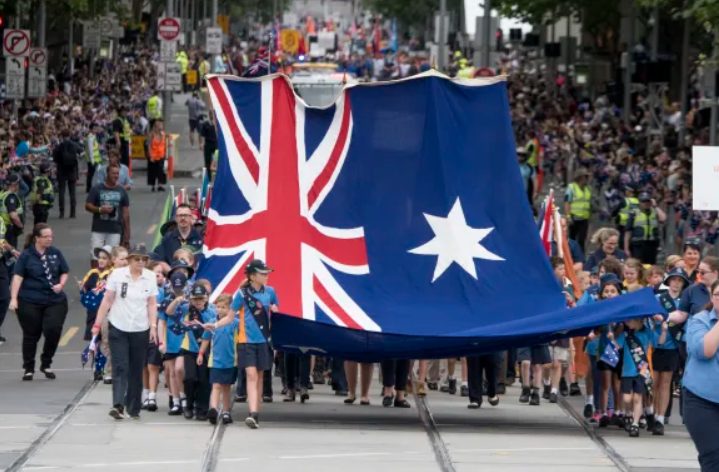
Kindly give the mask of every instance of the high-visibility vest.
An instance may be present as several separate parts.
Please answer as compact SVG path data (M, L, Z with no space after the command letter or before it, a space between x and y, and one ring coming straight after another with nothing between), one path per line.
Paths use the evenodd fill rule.
M659 236L657 215L655 209L651 209L650 213L648 214L641 210L634 212L634 219L632 229L632 241L653 241L658 240Z
M23 206L22 201L17 193L8 191L0 192L0 218L6 226L10 226L11 222L9 214L5 205L5 201L7 197L14 193L19 203L17 209L15 210L18 216L22 216L23 212Z
M163 131L159 137L155 133L151 134L151 138L149 148L149 156L151 161L160 161L166 157L166 136Z
M157 119L161 118L161 111L159 105L159 97L155 95L148 99L147 106L147 110L148 118L153 119Z
M530 141L527 147L527 150L530 151L527 161L528 164L535 168L539 165L539 157L541 149L539 139L535 138Z
M570 215L577 219L584 220L588 220L590 216L591 189L587 186L584 190L576 183L572 182L569 187L572 194L572 199L570 203Z
M96 136L92 135L92 149L90 149L90 153L89 159L90 163L97 165L102 162L102 158L100 150L100 146ZM124 134L124 122L123 124L123 136ZM87 139L90 140L90 135Z
M54 190L52 182L46 175L41 175L34 178L31 197L31 201L36 204L51 206L54 200ZM43 187L41 192L39 187Z
M123 130L121 134L121 139L127 142L131 140L132 131L131 126L127 118L123 117L120 119L122 120Z
M637 210L639 206L639 202L638 198L634 197L625 197L625 203L624 207L620 209L619 214L619 226L626 226L631 213Z

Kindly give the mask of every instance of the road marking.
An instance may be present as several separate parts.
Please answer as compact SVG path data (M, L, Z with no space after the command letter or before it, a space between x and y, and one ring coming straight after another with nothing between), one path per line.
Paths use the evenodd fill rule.
M44 470L66 468L91 468L114 467L130 466L167 465L172 465L193 464L198 462L195 460L169 460L167 461L143 461L123 462L101 463L73 464L65 466L32 466L26 467L22 470Z
M146 234L149 235L153 235L157 227L157 226L156 222L155 224L152 224L148 229Z
M59 346L62 347L66 346L69 342L79 330L79 327L75 326L73 326L69 328L61 338L59 342Z
M442 472L455 472L455 470L447 446L441 436L435 420L431 412L427 403L427 398L418 396L415 389L413 389L413 394L419 417L429 438L437 462ZM413 371L409 381L414 383L416 379Z
M395 454L388 452L360 452L356 453L350 453L328 454L320 454L297 456L279 456L279 459L288 460L317 459L341 458L344 457L355 457L378 456L385 456Z
M79 355L83 352L79 351L57 351L54 356L56 357L62 355ZM0 356L11 356L15 357L22 356L22 352L0 352ZM52 370L56 370L58 369L54 369Z
M207 472L213 472L217 466L219 455L221 442L224 434L225 426L219 417L217 423L214 428L201 462L201 470Z
M531 452L554 451L593 451L597 448L579 447L549 447L547 448L531 447L525 448L487 448L465 449L453 449L452 452L470 453L475 452Z

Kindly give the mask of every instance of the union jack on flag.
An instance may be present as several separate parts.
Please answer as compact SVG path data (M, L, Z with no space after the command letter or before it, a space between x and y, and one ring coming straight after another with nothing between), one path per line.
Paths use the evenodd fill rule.
M363 227L345 228L324 226L314 218L333 188L343 167L352 136L353 125L351 103L346 92L336 101L329 126L320 132L306 129L307 106L296 97L287 78L274 75L258 82L224 76L212 76L207 81L218 125L220 154L215 190L209 212L204 250L205 259L199 275L214 278L212 299L222 293L234 293L245 278L244 267L253 258L264 259L274 270L270 283L277 290L281 312L315 321L318 306L336 325L370 331L381 331L380 327L346 291L333 272L357 276L370 274ZM305 140L314 141L311 148Z

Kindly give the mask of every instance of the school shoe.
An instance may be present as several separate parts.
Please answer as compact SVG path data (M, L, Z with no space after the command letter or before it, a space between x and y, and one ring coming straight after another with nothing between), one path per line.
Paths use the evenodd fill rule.
M224 412L221 416L222 421L223 425L227 425L233 423L233 420L230 413L228 412Z
M207 417L209 421L212 425L216 425L219 414L216 408L210 408L208 412Z
M444 393L448 393L449 389L449 379L445 379L445 380L439 387L439 391Z
M149 403L149 399L144 399L141 406L141 410L147 410L148 408Z
M529 405L536 406L540 405L540 396L538 390L534 389L530 395Z
M519 397L519 402L522 403L528 403L530 398L530 388L526 387L522 387L522 391Z
M0 345L4 344L7 341L6 338L1 335L0 336Z
M460 389L460 396L463 397L468 397L469 395L469 390L467 385L462 385Z
M565 397L569 395L569 387L564 377L563 376L560 380L559 391L561 395Z
M103 384L108 385L112 384L112 377L110 376L104 376L103 380Z
M499 397L497 396L492 397L488 398L488 401L491 406L497 406L499 403Z
M629 437L639 437L640 433L639 430L639 426L636 424L631 424L628 429L628 433Z
M625 431L629 431L632 425L633 418L628 416L625 416L623 419L623 426L625 430Z
M168 412L168 415L173 416L178 416L183 414L183 412L180 406L176 404L175 404L170 407L170 408Z
M411 404L405 399L403 399L399 400L395 399L393 405L396 408L411 408Z
M315 384L323 384L325 383L325 379L323 373L318 371L314 371L312 375L312 382Z
M570 396L579 396L582 394L581 389L578 383L575 382L570 384L569 393Z
M99 381L103 380L103 373L100 371L95 371L93 375L93 380L95 381Z
M584 418L588 419L592 417L593 415L593 411L594 409L592 403L587 403L589 404L585 404L584 408L583 413Z
M609 417L606 415L602 415L600 419L599 420L599 427L604 428L608 427L610 423L611 422Z
M34 377L34 372L30 370L26 370L23 375L22 380L25 381L32 381Z
M383 396L382 405L384 407L388 407L392 406L393 400L393 396Z
M436 382L427 382L427 386L429 390L436 391L438 390L438 383Z
M195 419L198 421L207 421L208 417L207 412L196 409L195 410Z
M193 418L194 415L193 410L191 407L189 407L186 399L181 399L181 405L185 419L189 420Z
M639 425L640 429L647 429L648 425L648 423L647 419L643 416L641 418L640 416Z
M506 387L504 383L499 383L496 388L496 392L498 395L502 395L506 394Z
M300 388L300 399L301 403L304 403L309 400L310 396L306 388L302 388L301 390Z
M549 396L549 402L552 403L557 403L558 401L558 397L556 393L551 392Z
M244 403L247 401L247 397L242 395L236 395L234 399L235 402L240 403Z
M286 395L284 399L283 397L283 402L295 402L296 398L296 394L295 394L294 390L288 390L287 394Z
M481 405L479 402L473 401L468 404L468 409L478 409L482 406Z
M269 395L264 395L262 398L263 403L272 403L273 401L273 397Z
M152 412L156 412L158 408L157 404L156 399L148 399L147 411Z
M544 385L543 388L542 398L546 400L549 400L551 391L551 386L549 385Z
M455 395L457 391L457 380L455 379L449 379L448 384L448 388L447 393L452 394L450 395Z
M652 430L652 435L663 436L664 434L664 425L662 422L656 421Z
M43 373L47 379L51 380L55 380L56 379L56 375L48 366L47 368L41 367L40 370Z
M647 431L651 431L653 430L656 423L656 418L654 414L648 414L650 415L646 415L645 421L646 423L646 427ZM640 428L642 423L640 419Z

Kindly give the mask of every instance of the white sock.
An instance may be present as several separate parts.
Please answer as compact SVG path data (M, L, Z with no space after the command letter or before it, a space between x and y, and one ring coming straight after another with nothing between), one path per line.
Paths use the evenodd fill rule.
M586 398L586 404L592 404L592 406L594 402L594 398L593 395L587 395Z
M659 423L664 424L665 418L665 417L661 415L657 415L656 417L656 421Z
M149 393L149 389L143 389L142 393L142 397L143 399L147 399Z
M186 396L184 392L181 392L180 395L180 400L185 400L186 398Z
M645 415L653 415L654 413L653 405L645 408Z
M448 375L447 378L448 382L449 380L453 380L455 379L454 375Z
M153 400L157 399L156 398L156 392L149 392L148 397L148 399Z
M551 385L551 380L549 379L543 379L543 384L544 386L548 386Z
M466 387L468 387L468 382L466 381L462 381L461 386Z
M558 393L558 389L556 388L551 388L551 393L557 394Z

